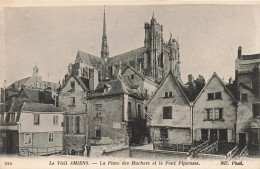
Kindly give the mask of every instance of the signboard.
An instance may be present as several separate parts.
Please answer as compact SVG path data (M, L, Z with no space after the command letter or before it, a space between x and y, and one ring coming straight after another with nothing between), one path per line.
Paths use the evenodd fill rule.
M121 129L121 124L119 123L113 123L113 128L117 129Z

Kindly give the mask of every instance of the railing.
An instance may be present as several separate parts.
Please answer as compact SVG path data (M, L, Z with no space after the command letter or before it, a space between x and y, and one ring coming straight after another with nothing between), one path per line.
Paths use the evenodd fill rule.
M203 149L208 146L209 142L210 141L206 141L204 142L189 150L189 154L187 155L192 155L194 159L194 157L198 154L197 153Z
M201 150L200 153L210 154L214 154L218 153L218 141L215 142L207 147Z
M232 150L227 153L226 157L227 159L231 159L237 152L239 150L239 146L237 144Z
M191 146L192 145L180 144L173 144L165 142L158 142L153 144L154 148L154 149L161 150L173 151L184 152L188 152L190 150Z
M63 149L63 147L61 146L55 146L53 147L19 147L19 155L25 155L29 156L33 155L36 156L43 155L54 154L62 151Z
M249 153L248 148L246 145L241 152L240 155L240 157L247 157Z

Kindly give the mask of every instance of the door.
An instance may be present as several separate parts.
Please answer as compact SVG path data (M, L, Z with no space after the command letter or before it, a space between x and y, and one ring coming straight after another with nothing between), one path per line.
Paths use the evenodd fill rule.
M214 142L217 141L217 129L210 129L210 142Z
M239 133L239 145L241 146L245 146L246 144L246 133Z
M13 132L6 132L6 153L11 154L13 153Z

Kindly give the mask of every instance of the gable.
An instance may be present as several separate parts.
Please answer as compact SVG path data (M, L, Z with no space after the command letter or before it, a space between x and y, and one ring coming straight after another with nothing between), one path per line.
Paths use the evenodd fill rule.
M156 104L150 102L156 102L156 100L161 99L165 97L165 92L172 92L172 97L170 98L165 98L165 100L171 99L172 100L177 104L185 104L189 106L189 102L185 94L181 88L179 83L178 83L177 79L174 78L172 74L168 74L166 78L162 81L162 83L156 91L154 95L148 104Z
M82 86L74 76L71 76L66 82L63 86L61 90L60 89L60 93L65 93L71 90L71 82L74 81L75 83L75 91L83 91L85 90Z
M208 95L208 93L212 93L221 92L222 98L225 99L229 100L236 101L233 95L232 94L222 81L215 72L201 91L197 97L194 102L195 105L198 100L205 100L206 102Z

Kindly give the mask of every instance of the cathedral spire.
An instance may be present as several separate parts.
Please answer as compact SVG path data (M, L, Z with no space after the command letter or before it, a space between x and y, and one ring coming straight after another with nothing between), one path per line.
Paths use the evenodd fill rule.
M109 57L109 49L107 40L106 29L106 20L105 15L106 17L105 11L105 7L104 5L104 10L103 25L103 33L102 40L101 53L101 57L105 63L106 61Z

